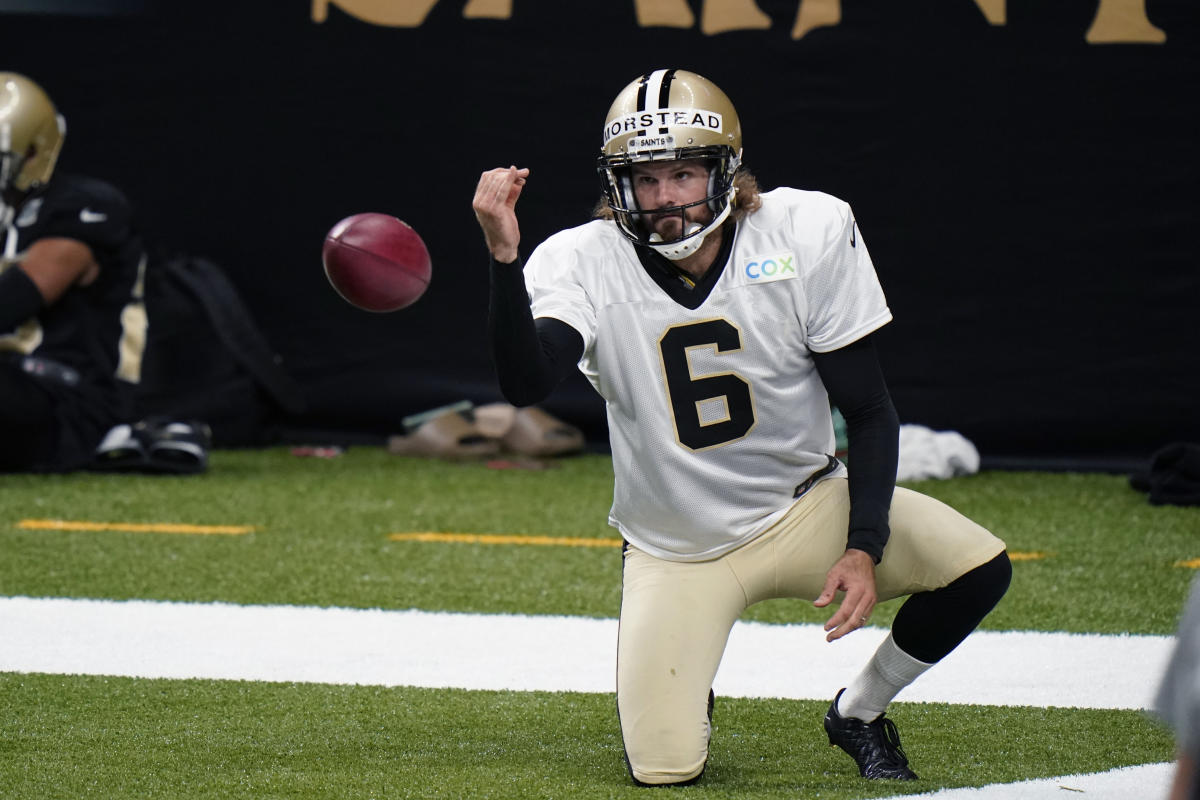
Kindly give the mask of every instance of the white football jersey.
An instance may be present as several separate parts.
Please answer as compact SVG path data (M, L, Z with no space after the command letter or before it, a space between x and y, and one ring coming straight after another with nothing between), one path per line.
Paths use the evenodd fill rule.
M729 260L706 298L693 311L672 297L648 274L633 246L611 221L597 220L553 235L531 254L524 272L534 317L554 317L580 332L585 344L579 367L606 402L615 478L614 502L609 520L628 541L660 558L682 561L710 560L759 535L792 505L797 486L828 463L835 444L829 400L810 353L840 349L892 319L872 263L847 204L827 194L782 188L762 194L762 208L738 224Z

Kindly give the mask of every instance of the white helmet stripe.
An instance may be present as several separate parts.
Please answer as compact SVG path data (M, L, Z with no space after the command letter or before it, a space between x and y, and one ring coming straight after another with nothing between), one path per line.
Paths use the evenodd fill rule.
M647 103L646 110L654 111L664 107L662 93L664 80L668 74L668 70L656 70L651 74L647 84Z
M669 87L675 71L662 69L652 72L646 80L645 85L644 103L640 105L639 110L654 111L664 108L669 107Z
M638 111L651 111L651 112L670 107L670 87L676 70L659 69L652 72L643 80L638 93ZM660 128L660 133L667 133L667 128ZM644 131L639 135L645 135Z

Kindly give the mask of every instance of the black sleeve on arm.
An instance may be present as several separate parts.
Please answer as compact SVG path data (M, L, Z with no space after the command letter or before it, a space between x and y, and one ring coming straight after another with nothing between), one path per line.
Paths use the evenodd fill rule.
M523 262L519 259L509 265L491 260L488 332L490 347L501 391L506 400L517 406L527 406L544 399L577 363L583 352L583 338L575 329L560 320L549 318L533 319L523 275Z
M897 473L899 420L886 386L871 337L869 335L835 351L812 354L818 371L832 401L847 421L850 513L847 547L866 551L878 564L890 534L888 518Z
M36 285L24 270L12 264L9 268L0 273L0 334L11 332L14 328L37 315L44 305L44 299Z

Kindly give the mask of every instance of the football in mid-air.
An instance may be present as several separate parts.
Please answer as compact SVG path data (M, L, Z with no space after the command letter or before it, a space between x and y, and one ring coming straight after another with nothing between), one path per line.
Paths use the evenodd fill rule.
M356 307L373 312L389 312L405 308L416 302L427 289L431 279L431 259L425 243L413 228L396 217L380 213L361 213L345 218L332 227L326 236L322 249L322 260L327 278L341 296Z

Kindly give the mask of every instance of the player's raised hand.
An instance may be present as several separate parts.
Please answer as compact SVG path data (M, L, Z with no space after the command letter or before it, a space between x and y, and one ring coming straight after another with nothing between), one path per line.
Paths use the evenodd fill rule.
M831 642L867 624L871 613L877 602L877 597L874 570L874 562L868 553L856 549L848 549L829 571L822 593L814 602L815 607L825 607L832 602L838 590L845 593L838 610L823 626L828 633L827 641Z
M483 173L477 186L473 202L473 209L484 234L487 245L495 260L502 263L511 263L517 259L520 236L519 226L515 212L515 206L529 174L529 169L512 166L506 168L496 168Z

